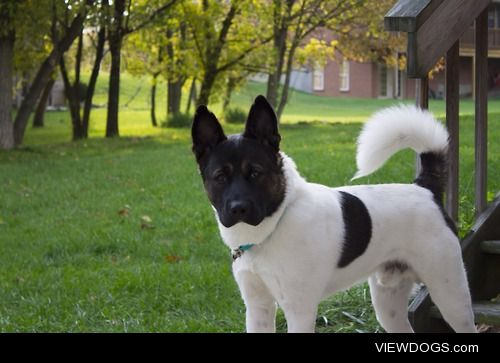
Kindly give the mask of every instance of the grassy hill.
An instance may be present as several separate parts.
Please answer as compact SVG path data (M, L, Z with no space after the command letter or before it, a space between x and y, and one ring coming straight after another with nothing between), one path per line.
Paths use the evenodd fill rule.
M70 123L68 112L51 112L47 114L46 127L39 130L28 129L26 147L10 152L0 152L0 332L95 331L227 332L244 330L244 306L232 276L229 251L220 240L212 210L205 195L190 148L189 129L152 128L148 120L148 80L123 75L120 121L122 139L104 139L105 107L93 110L90 139L70 143ZM308 180L333 186L348 184L355 171L355 141L363 120L372 112L395 101L326 98L294 92L281 129L283 140L282 149L295 159L300 171ZM379 331L371 305L367 284L361 285L327 299L319 308L318 331L336 332ZM474 124L471 115L461 117L460 200L460 226L463 234L473 221ZM411 182L414 175L414 154L407 151L394 156L379 172L356 182L363 183ZM500 190L500 113L490 113L489 192L490 198ZM251 83L234 96L234 104L247 109L256 94L265 92L262 84ZM106 79L101 76L95 103L105 104ZM286 329L283 314L278 312L278 330ZM443 102L431 102L432 108L441 113ZM242 126L226 125L227 132L238 132ZM291 124L303 120L327 121L319 123ZM472 109L471 101L464 101L463 112ZM489 111L495 111L498 103L492 102ZM158 100L165 100L161 91Z

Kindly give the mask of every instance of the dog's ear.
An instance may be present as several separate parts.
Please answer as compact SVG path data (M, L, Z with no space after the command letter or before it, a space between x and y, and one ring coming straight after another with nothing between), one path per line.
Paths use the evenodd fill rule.
M192 149L198 162L207 154L217 146L218 144L227 139L219 122L214 114L208 110L206 106L202 105L197 108L192 127L192 138L193 144Z
M281 138L278 131L278 121L275 112L264 96L260 95L255 98L254 103L250 109L249 114L247 119L243 136L249 138L255 139L263 144L272 147L277 153L279 150L279 145Z

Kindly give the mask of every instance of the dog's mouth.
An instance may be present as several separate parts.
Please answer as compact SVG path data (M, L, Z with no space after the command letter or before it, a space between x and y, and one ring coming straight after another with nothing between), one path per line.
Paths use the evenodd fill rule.
M256 226L260 224L264 218L264 214L259 206L250 200L245 199L228 200L221 209L216 208L217 215L220 222L224 227L229 228L239 223L247 224L252 226Z
M226 213L221 213L217 212L219 218L218 218L221 223L224 227L229 228L239 223L244 223L253 226L257 226L262 222L263 218L264 217L256 216L250 216L242 218L235 218L235 217L231 215L227 215Z

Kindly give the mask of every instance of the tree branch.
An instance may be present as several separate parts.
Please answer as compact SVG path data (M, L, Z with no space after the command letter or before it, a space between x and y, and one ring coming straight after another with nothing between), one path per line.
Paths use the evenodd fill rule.
M209 44L207 44L207 50L206 54L207 60L206 59L207 65L211 63L210 59L215 60L215 68L217 68L217 62L220 56L223 47L226 43L226 39L230 28L233 23L233 20L236 15L238 10L234 3L232 3L230 8L223 22L216 45L211 49Z
M127 34L135 32L145 27L157 17L172 7L177 1L178 0L171 0L169 2L157 9L152 13L148 16L148 18L134 27L130 28L129 29L127 24L127 26L124 30L124 34Z
M273 39L273 36L268 36L270 37L266 38L261 42L248 48L241 53L240 55L224 64L223 66L218 67L216 71L218 72L222 72L230 68L239 62L243 59L250 53L254 50L264 45Z
M204 55L203 50L203 49L201 46L197 36L197 32L195 30L193 25L188 20L188 23L191 28L194 41L196 49L197 50L199 55L199 60L200 58L203 67L205 68L206 64L203 55Z
M129 0L127 6L127 14L125 16L125 21L124 28L125 30L128 29L129 22L130 16L131 7L132 3L132 0Z

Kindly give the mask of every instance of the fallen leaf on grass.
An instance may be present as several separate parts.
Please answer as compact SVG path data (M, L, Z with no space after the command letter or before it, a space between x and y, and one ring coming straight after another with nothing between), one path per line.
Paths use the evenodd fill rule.
M183 258L179 256L172 255L168 255L164 257L167 263L176 263L182 260Z
M130 213L131 208L129 207L131 206L125 205L123 208L118 211L118 214L123 217L128 217Z
M1 218L0 219L0 225L3 225L7 223Z
M141 228L144 229L151 229L155 227L152 224L152 220L149 216L145 215L141 217Z

